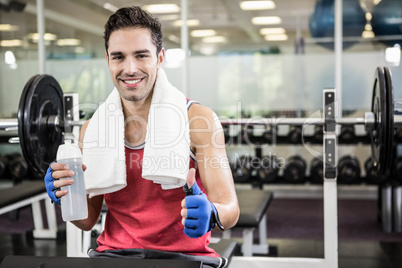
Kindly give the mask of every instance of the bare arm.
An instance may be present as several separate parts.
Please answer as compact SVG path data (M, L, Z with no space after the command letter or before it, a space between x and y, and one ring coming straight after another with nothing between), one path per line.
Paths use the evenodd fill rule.
M206 107L194 103L189 110L190 132L190 136L193 148L195 148L199 172L209 200L213 203L218 211L220 220L225 229L231 228L237 223L239 215L239 208L232 175L226 153L223 130L218 118L213 111Z

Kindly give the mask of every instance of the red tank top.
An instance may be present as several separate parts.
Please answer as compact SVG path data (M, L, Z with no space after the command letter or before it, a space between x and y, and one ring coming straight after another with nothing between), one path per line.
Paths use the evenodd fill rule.
M181 187L176 189L168 190L162 190L160 185L148 180L142 178L142 168L143 148L133 148L131 149L126 147L127 186L119 191L104 195L108 208L106 219L105 229L99 237L97 241L99 246L96 251L137 248L176 252L195 255L203 255L213 257L220 257L213 249L208 247L211 237L210 231L202 237L195 239L187 237L183 232L184 227L181 223L181 202L185 195ZM197 169L196 176L197 183L205 194L198 170ZM190 167L196 167L195 159L193 155L190 159Z

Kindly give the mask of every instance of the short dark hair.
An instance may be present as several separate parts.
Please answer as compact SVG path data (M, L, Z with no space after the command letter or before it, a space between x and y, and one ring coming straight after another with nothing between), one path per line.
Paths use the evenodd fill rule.
M110 16L104 27L105 31L104 33L105 49L108 54L108 44L110 36L113 32L121 29L134 28L142 28L150 30L153 44L156 46L156 55L158 55L162 48L162 40L163 36L161 23L158 18L154 18L147 12L137 6L132 6L118 9L115 13Z

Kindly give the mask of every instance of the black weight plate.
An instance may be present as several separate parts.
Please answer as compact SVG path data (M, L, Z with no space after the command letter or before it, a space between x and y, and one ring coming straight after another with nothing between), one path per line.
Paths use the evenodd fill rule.
M33 170L40 175L44 175L50 163L55 160L58 147L62 142L63 138L62 132L52 127L48 127L47 121L50 116L58 116L64 119L63 98L63 93L57 81L52 77L48 75L36 75L27 82L21 95L18 111L18 130L21 148L25 159Z
M394 95L393 88L391 71L388 67L384 67L384 72L386 84L386 92L387 108L386 112L387 124L387 133L384 142L384 146L383 150L386 157L384 164L383 163L385 172L382 174L388 174L392 167L394 152L393 148L394 146L394 129L395 131L394 124Z
M371 138L371 155L373 163L374 168L377 172L377 175L381 176L387 172L387 164L388 154L390 153L389 149L386 145L389 134L390 133L388 128L389 124L387 93L386 80L384 70L382 67L377 67L375 74L375 78L373 88L373 93L372 97L371 110L374 114L375 120L373 130L370 134Z

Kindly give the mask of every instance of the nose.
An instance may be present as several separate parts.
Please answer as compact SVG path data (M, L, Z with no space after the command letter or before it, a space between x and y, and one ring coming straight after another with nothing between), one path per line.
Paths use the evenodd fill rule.
M136 61L135 58L129 57L128 57L125 62L125 71L128 75L132 75L136 73L138 70L138 66Z

